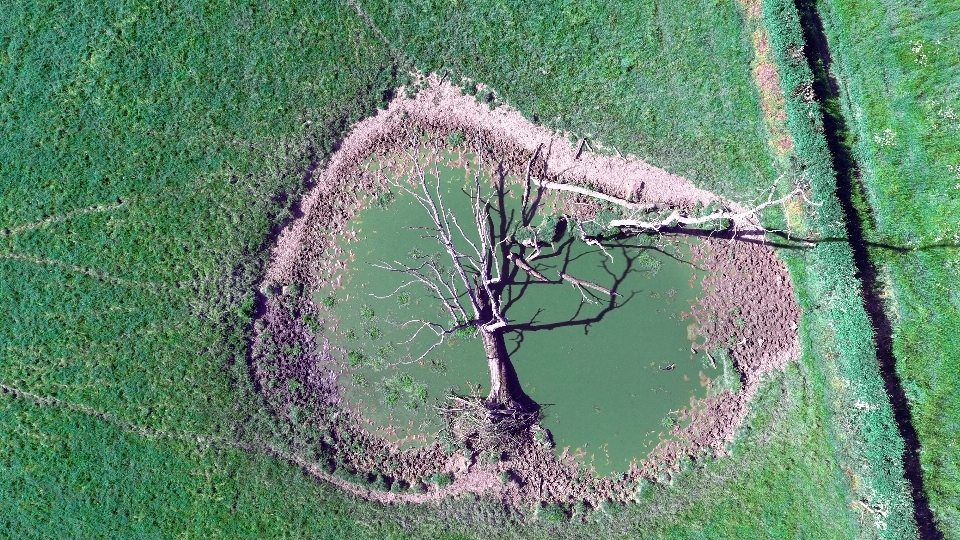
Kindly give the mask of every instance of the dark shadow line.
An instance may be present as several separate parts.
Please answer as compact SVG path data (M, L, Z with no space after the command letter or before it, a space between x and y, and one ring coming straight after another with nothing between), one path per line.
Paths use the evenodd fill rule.
M572 326L588 326L600 322L605 315L611 311L622 307L636 296L639 291L634 291L624 298L623 303L617 304L612 301L602 310L596 316L580 319L573 318L569 320L553 323L534 324L532 323L510 324L506 329L507 332L520 332L544 330L550 330Z
M921 445L912 418L908 401L896 368L896 360L893 350L893 326L886 313L876 268L870 254L863 223L873 217L857 208L854 199L865 200L864 187L860 181L860 171L849 146L850 133L839 106L839 86L830 74L831 58L822 22L814 0L796 0L796 7L800 13L805 42L815 46L814 54L808 55L807 60L815 76L814 92L824 118L825 137L830 151L837 180L837 193L845 218L848 236L861 286L863 303L875 333L875 349L885 389L892 406L894 418L900 435L905 443L902 461L904 476L911 486L914 516L920 537L925 540L940 540L944 534L939 530L927 496L919 454Z

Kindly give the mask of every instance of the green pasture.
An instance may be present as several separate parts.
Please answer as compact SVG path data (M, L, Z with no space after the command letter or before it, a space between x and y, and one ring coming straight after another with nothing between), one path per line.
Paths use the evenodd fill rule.
M468 1L413 0L397 3L358 1L393 46L423 70L444 73L455 83L463 78L492 86L496 101L505 101L531 119L577 138L582 137L630 153L736 200L749 200L766 194L775 175L766 148L762 113L749 69L752 53L739 5L732 1L609 2L594 0L573 3L550 0Z
M820 3L826 33L834 56L834 76L840 81L842 106L852 134L851 143L872 213L867 225L873 243L869 253L880 269L887 295L885 308L894 325L894 353L922 448L920 454L926 490L933 510L947 538L960 538L960 405L960 373L957 369L960 343L956 329L960 327L960 167L960 33L960 3L917 1L901 2L828 0Z
M262 453L241 451L253 442L287 445L290 427L271 414L252 388L246 361L254 291L262 277L272 238L301 192L310 164L321 164L348 127L383 103L412 66L486 82L501 100L543 123L640 156L740 201L765 193L775 174L764 146L763 120L750 76L750 43L734 2L668 3L654 7L588 3L565 6L496 3L398 4L388 11L363 4L388 41L369 28L351 3L250 3L226 7L200 3L40 2L6 5L0 18L0 260L0 384L11 391L0 392L0 536L19 537L405 537L456 538L531 537L798 538L852 537L864 532L829 427L828 388L819 357L809 354L767 384L730 457L691 465L668 486L649 486L636 507L568 508L570 522L524 521L484 499L457 499L426 506L385 506L357 501L305 476L294 466ZM22 392L60 400L37 403Z
M922 448L920 453L926 487L933 510L948 538L960 538L960 463L956 441L960 432L960 377L956 368L960 346L956 330L960 325L960 225L956 217L960 209L960 38L955 34L960 22L960 2L918 2L903 3L830 1L822 3L825 30L836 55L835 74L844 89L842 104L853 134L852 147L862 172L862 180L872 212L869 225L874 246L869 253L882 269L889 317L894 321L894 351Z
M326 484L316 482L294 466L266 455L239 451L240 441L177 430L156 430L145 436L136 425L64 404L38 405L31 400L0 393L0 464L0 516L0 536L22 538L167 537L210 538L536 538L543 539L634 538L851 538L857 535L857 517L846 510L840 470L820 425L820 381L801 364L770 381L759 397L757 409L731 457L689 466L668 485L645 487L638 504L624 508L613 506L587 511L566 508L574 516L559 523L514 521L496 501L467 497L421 506L389 506L363 502Z

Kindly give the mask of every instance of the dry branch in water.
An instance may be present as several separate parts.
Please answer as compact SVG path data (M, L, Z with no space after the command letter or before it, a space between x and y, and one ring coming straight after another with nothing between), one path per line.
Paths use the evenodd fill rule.
M620 294L589 281L578 279L562 272L559 273L561 279L569 282L573 285L579 287L586 287L601 292L610 296L621 296Z
M775 200L769 200L751 209L740 212L721 211L698 217L685 217L679 210L675 210L664 220L650 222L630 219L612 220L608 227L628 227L653 230L657 230L679 224L685 226L700 225L727 220L737 221L747 218L754 217L761 211L770 206L782 204L794 197L802 194L802 188L796 188L785 196Z
M514 253L509 253L507 258L528 274L535 279L541 282L549 282L550 280L531 266L520 256Z

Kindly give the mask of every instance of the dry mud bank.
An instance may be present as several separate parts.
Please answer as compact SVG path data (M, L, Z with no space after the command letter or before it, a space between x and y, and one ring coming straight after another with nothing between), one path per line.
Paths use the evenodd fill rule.
M595 507L605 500L625 502L634 498L644 480L667 480L685 456L721 455L748 413L749 402L764 376L799 356L797 329L800 315L785 267L763 241L763 233L745 219L730 231L704 234L694 250L695 261L709 271L698 302L687 315L700 337L694 347L730 357L738 373L735 387L720 388L705 380L710 390L706 399L694 399L679 412L680 421L649 455L621 474L598 478L579 457L564 449L560 456L531 435L526 443L492 459L464 450L448 455L439 443L406 450L363 427L362 411L347 409L341 395L346 361L324 333L337 325L329 309L313 300L308 292L337 286L349 268L349 222L381 187L363 165L370 156L388 156L414 144L439 152L454 132L503 172L521 178L528 169L533 177L548 182L588 185L608 195L636 203L690 210L717 202L738 212L741 207L694 186L690 181L633 158L596 154L524 119L519 113L503 106L492 110L453 86L430 78L414 97L398 97L384 110L358 124L318 175L317 185L301 203L302 213L280 236L262 289L267 295L265 310L257 322L251 363L258 387L278 414L288 416L313 429L320 455L336 456L312 468L320 478L330 479L329 470L347 479L377 482L381 490L363 490L367 497L384 502L419 502L465 492L493 494L514 505L525 506L541 502L585 502ZM439 473L448 474L437 485L425 486L423 480ZM663 232L666 241L676 241L689 231Z

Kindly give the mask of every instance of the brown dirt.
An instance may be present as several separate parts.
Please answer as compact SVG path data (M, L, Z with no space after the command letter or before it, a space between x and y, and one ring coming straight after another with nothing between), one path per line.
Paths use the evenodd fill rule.
M761 104L768 133L768 143L778 157L782 158L793 149L794 143L786 123L785 99L780 85L779 76L770 51L768 31L762 22L763 18L761 3L757 0L740 0L741 5L744 9L748 24L755 28L751 38L754 51L753 69L754 81L760 93Z
M692 403L689 408L682 410L678 426L671 431L676 440L663 441L654 451L655 459L675 460L685 454L694 456L707 447L717 455L723 455L725 443L732 441L736 430L746 417L749 401L757 391L764 376L783 368L787 361L800 357L798 330L800 309L795 300L786 267L767 246L749 241L740 236L723 238L705 238L702 245L693 247L695 261L711 271L702 283L704 293L688 316L695 320L698 334L705 340L695 348L705 351L725 351L732 359L741 378L739 391L735 392L725 389L714 395Z
M303 214L280 235L262 290L268 293L265 312L257 322L251 363L257 385L277 415L292 417L294 408L307 418L300 422L323 434L320 447L337 456L341 470L389 472L390 478L416 484L434 472L453 472L453 485L423 493L374 491L330 474L323 465L309 463L306 470L364 497L385 502L419 502L465 492L493 494L515 507L527 508L540 502L585 502L596 508L604 499L624 503L634 498L643 478L661 482L669 477L685 456L721 455L748 413L749 402L765 376L799 355L797 332L799 313L786 269L763 240L763 232L739 222L735 237L708 236L694 253L696 261L711 272L703 281L704 295L690 313L706 351L727 351L742 378L739 390L713 389L714 382L703 381L712 391L681 411L681 423L647 457L624 474L597 478L579 456L560 455L533 440L492 463L479 463L480 455L445 455L438 443L404 451L374 430L364 429L362 415L343 406L338 378L345 371L342 359L323 336L324 328L336 326L330 312L289 287L278 293L281 285L300 283L309 291L335 283L347 269L350 252L336 241L348 233L348 224L378 181L361 166L370 155L388 156L424 130L434 136L425 144L442 147L444 137L455 131L465 132L468 143L481 141L509 174L520 175L539 147L540 159L534 163L535 175L551 181L588 183L606 193L631 201L658 203L688 208L720 199L688 181L629 156L622 158L582 152L562 137L534 125L506 106L493 110L432 77L428 87L413 98L398 97L389 108L358 124L319 174L317 186L302 201ZM736 210L739 204L721 201Z
M566 138L528 121L520 113L505 106L492 110L476 101L473 97L460 95L459 89L447 83L436 84L436 78L431 76L432 85L412 99L404 97L402 88L387 109L357 124L318 177L317 186L307 196L302 205L304 216L281 234L268 271L268 282L289 282L296 272L297 259L304 260L304 243L312 243L318 232L329 228L332 221L352 215L346 207L333 212L318 204L340 190L347 178L356 180L356 171L363 160L372 154L393 146L412 124L441 135L462 130L469 136L478 136L487 144L495 144L517 159L514 165L525 166L525 157L531 155L540 147L545 161L542 175L559 182L576 182L590 184L609 194L637 202L661 203L674 206L691 206L697 203L705 205L720 198L696 187L689 180L652 166L630 155L624 159L584 151L577 158L577 150Z

